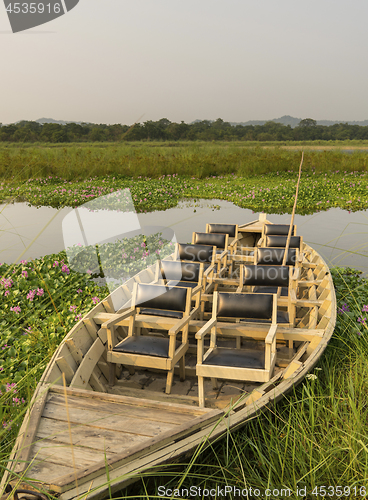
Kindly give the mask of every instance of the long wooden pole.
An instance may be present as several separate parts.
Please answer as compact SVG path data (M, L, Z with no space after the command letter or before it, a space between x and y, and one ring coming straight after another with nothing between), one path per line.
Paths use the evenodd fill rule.
M286 265L288 252L290 243L290 240L293 230L294 221L295 213L297 202L299 187L301 177L302 167L304 156L304 151L302 151L302 156L300 165L299 169L299 173L296 190L295 198L292 213L291 221L287 238L285 248L282 264L284 266Z

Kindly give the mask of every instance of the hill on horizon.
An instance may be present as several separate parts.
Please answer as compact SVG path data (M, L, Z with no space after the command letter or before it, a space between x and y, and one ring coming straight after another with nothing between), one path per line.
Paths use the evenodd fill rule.
M283 117L266 120L250 120L243 122L228 122L233 126L239 125L243 126L256 125L263 125L268 122L272 122L279 123L286 126L293 128L297 127L302 118L293 117L289 115L284 115ZM368 126L368 120L359 121L329 120L317 120L317 125L330 126L341 123L346 123L350 125ZM91 125L94 124L90 122L80 121L74 121L56 120L52 118L41 118L34 121L41 124L52 123L56 124L65 125L71 123ZM216 120L201 120L197 119L189 123L191 124L199 122L204 121L214 122ZM24 120L16 121L15 124L19 123ZM312 118L311 116L306 118Z

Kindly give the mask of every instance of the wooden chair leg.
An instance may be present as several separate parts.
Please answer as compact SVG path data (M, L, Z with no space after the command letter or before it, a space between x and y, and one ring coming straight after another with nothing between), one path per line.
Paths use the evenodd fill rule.
M133 366L129 365L123 365L128 369L130 376L131 374L131 376L135 374L135 370Z
M216 390L218 389L217 380L216 378L211 378L212 383L212 387L215 391Z
M174 372L174 368L168 372L166 386L166 394L170 394L171 393L171 389L173 381Z
M183 381L185 381L185 356L183 356L179 361L180 376L180 380Z
M109 386L111 387L115 385L116 368L116 364L114 363L109 363Z
M204 388L204 377L202 377L198 376L198 388L199 406L200 408L204 408L205 407Z

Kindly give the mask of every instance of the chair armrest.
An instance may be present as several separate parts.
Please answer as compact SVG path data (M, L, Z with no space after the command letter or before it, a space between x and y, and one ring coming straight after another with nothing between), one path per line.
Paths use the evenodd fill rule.
M196 287L192 289L192 297L202 290L202 285L197 285Z
M117 314L113 316L116 316L101 325L101 328L105 328L109 329L117 323L131 316L136 314L136 309L134 308L135 309L131 309L121 314Z
M185 327L188 322L192 319L191 316L186 316L181 319L169 330L168 334L171 335L176 335L181 329Z
M230 247L234 246L239 242L241 241L242 237L238 237L238 238L233 240L229 245Z
M201 340L217 323L217 318L212 318L196 333L195 337L197 340Z
M291 280L293 280L297 281L299 279L300 275L300 269L299 267L295 267L292 272L291 276Z
M267 344L271 344L275 337L278 325L271 325L271 326L265 340L266 345Z
M212 271L212 274L215 270L215 266L213 265L212 265L208 267L204 273L204 276L208 277L208 276Z
M217 257L217 259L218 257L221 261L226 255L227 257L228 251L226 248L222 253L218 254Z

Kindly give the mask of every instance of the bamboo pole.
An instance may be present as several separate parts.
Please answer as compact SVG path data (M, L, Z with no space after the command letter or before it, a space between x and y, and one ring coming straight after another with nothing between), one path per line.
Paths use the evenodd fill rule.
M300 181L301 177L302 167L304 156L304 151L302 151L302 156L300 165L299 169L299 173L296 190L295 198L292 213L291 221L287 238L285 248L282 264L284 267L286 264L287 258L290 242L291 235L293 230L294 220L296 207L298 195Z

